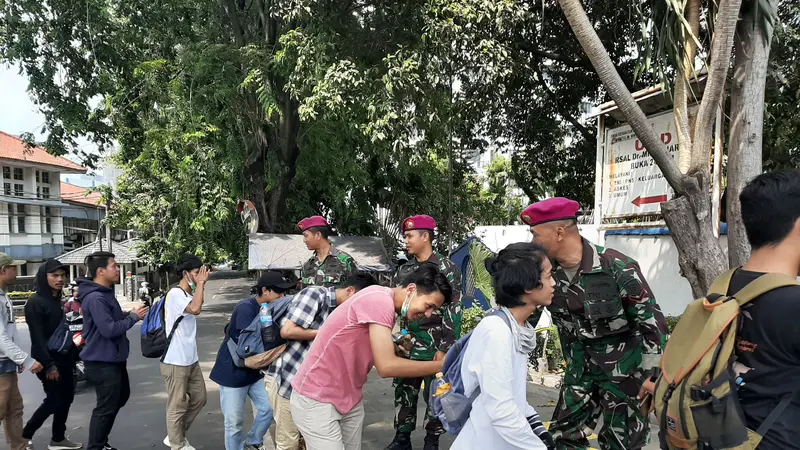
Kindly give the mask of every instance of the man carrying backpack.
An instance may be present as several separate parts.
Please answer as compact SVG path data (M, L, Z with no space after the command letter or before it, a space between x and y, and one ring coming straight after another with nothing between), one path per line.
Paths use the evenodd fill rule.
M547 308L558 331L567 365L563 385L550 429L558 449L584 449L589 447L587 436L592 433L601 414L604 423L598 438L602 449L625 450L642 449L649 436L649 421L641 411L638 396L641 386L659 363L666 341L668 330L662 313L636 262L622 253L594 245L580 236L577 224L578 203L564 198L552 198L529 206L521 214L521 220L530 227L534 242L544 247L553 264L553 275L556 285L553 301Z
M48 449L53 450L81 449L83 444L70 441L66 434L66 423L74 397L73 371L75 364L75 356L76 350L72 344L71 336L64 336L67 351L53 351L48 344L54 334L60 332L59 327L65 326L65 314L62 308L61 300L66 274L66 267L56 260L52 259L41 265L36 275L35 284L36 293L25 304L25 314L31 338L31 352L33 357L44 365L44 371L37 375L42 383L46 397L26 424L23 435L26 440L32 441L35 433L39 430L48 418L52 415L52 438Z
M305 289L294 296L286 314L281 322L281 336L289 341L284 354L267 369L266 384L271 403L275 411L276 426L275 435L277 450L297 450L300 442L300 435L292 419L290 405L292 389L291 382L304 360L319 329L332 311L359 291L376 283L373 276L364 272L355 272L337 287L325 287L313 286Z
M676 448L675 443L696 442L698 447L680 445L681 448L735 448L746 450L783 450L800 449L800 334L797 329L797 319L800 315L800 287L796 280L800 272L800 171L780 171L757 176L740 193L741 216L753 253L743 267L723 274L714 283L707 298L690 304L676 327L662 363L664 372L657 385L656 415L667 424L661 430L662 448Z
M168 336L175 329L159 368L165 381L167 397L166 416L167 436L163 443L175 450L195 450L186 439L186 433L207 401L207 393L203 375L200 368L196 337L197 327L196 316L201 313L204 301L204 289L210 273L200 259L192 255L184 255L177 265L177 273L182 277L179 285L171 289L166 295L164 308L165 314L164 329Z
M100 251L92 254L86 259L91 280L78 279L84 319L83 334L86 344L80 356L85 363L86 377L95 387L97 405L93 410L89 428L88 450L117 450L108 444L108 437L111 432L119 410L126 404L130 396L130 384L126 365L130 350L130 343L125 333L146 315L148 308L137 306L129 313L124 313L114 295L113 285L120 279L120 270L113 253Z
M228 340L238 341L241 332L250 325L259 314L261 305L271 303L283 296L284 292L296 284L282 276L279 272L267 271L262 275L257 285L257 295L241 302L234 308L226 334L209 377L220 386L220 403L225 423L225 450L261 450L264 437L273 421L273 411L259 371L243 367L238 367L234 362L228 345ZM248 396L252 401L255 411L252 427L246 437L242 437L244 407Z

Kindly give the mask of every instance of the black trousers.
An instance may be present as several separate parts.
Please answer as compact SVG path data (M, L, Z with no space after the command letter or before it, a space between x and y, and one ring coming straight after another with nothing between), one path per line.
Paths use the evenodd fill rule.
M33 414L25 426L23 432L23 438L31 441L35 434L49 417L53 415L52 432L52 441L59 442L65 440L66 423L71 405L74 399L73 366L55 366L59 374L59 381L47 380L45 370L38 373L37 377L41 380L46 396L42 403Z
M89 429L89 437L87 450L101 450L108 445L108 437L113 428L116 417L119 411L127 402L130 396L130 385L126 363L100 363L86 361L85 366L85 371L88 381L95 386L97 404L92 413Z

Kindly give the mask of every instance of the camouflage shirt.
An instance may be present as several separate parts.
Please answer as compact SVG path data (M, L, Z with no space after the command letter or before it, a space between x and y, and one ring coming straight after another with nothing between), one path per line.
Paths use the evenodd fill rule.
M316 253L301 267L301 282L303 288L310 286L320 286L329 287L336 286L347 279L357 268L355 261L350 255L331 246L329 254L323 261L319 261Z
M605 371L619 375L629 375L639 370L648 370L658 365L666 343L668 331L664 317L636 261L615 250L597 246L584 239L582 260L574 277L570 282L566 270L554 262L553 274L556 284L553 302L548 308L559 333L567 364L585 364L585 361L571 361L571 347L577 345L584 347L591 359Z
M424 263L432 263L438 265L440 272L445 274L453 289L453 297L450 303L444 305L433 313L431 317L409 323L405 318L401 318L400 325L408 330L413 340L413 346L411 350L411 360L432 360L437 351L446 352L461 336L461 331L463 312L463 305L460 300L461 294L461 272L454 263L435 251L427 261L421 262L414 258L399 268L392 281L392 286L398 286L404 278L414 271Z

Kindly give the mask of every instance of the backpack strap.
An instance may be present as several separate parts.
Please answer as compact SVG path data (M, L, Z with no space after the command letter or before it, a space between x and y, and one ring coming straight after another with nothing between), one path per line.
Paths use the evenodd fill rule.
M783 398L779 403L772 411L756 431L758 435L764 437L784 411L789 405L800 393L800 388L796 388L795 391Z
M784 274L768 273L747 284L746 286L730 297L735 298L740 307L741 306L766 293L779 288L798 285L796 278L791 277Z
M163 362L168 352L173 336L179 325L182 320L185 317L182 313L176 320L167 338L166 346L163 354L160 359L161 362ZM166 295L163 299L164 304L161 311L163 312L162 322L166 326Z
M715 279L708 291L707 295L710 296L717 295L722 296L726 296L728 291L731 280L734 274L738 268L732 269L723 273Z

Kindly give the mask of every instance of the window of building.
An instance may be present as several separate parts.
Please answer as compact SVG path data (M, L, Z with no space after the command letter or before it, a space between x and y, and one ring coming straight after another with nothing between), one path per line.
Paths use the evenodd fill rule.
M22 197L24 193L24 186L21 184L14 184L14 195L17 196Z
M21 276L28 276L28 269L27 264L22 264L24 265L19 266L19 271L18 275Z
M41 182L44 184L50 184L50 181L49 172L45 171L42 171L41 174Z
M49 217L45 217L45 233L49 234L52 233L52 226L51 217L47 216Z
M40 174L39 170L36 170L35 173L36 182L39 183L40 181Z
M3 166L3 177L7 179L10 179L11 177L11 168L7 166Z
M14 168L13 171L13 175L14 180L24 180L24 169L22 168Z
M12 192L11 189L11 183L3 183L4 193L4 195L10 196Z
M46 216L50 216L51 214L51 208L49 207L45 207L45 214Z
M23 216L18 216L17 219L17 233L26 233L25 224L25 217Z
M41 188L42 194L41 194L43 199L49 199L50 197L50 188L48 187L43 187Z
M17 204L16 207L17 213L20 214L24 215L25 213L25 205L21 204Z
M8 231L9 233L13 233L13 228L14 216L10 214L8 214Z
M37 186L36 189L36 195L37 199L41 198L41 190L40 186Z

